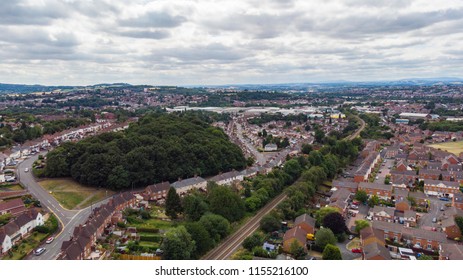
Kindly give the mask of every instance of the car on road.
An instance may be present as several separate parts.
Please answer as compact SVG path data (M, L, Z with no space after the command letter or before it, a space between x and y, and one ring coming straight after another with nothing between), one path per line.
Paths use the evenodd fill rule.
M362 253L362 249L360 248L354 248L350 251L352 251L352 253Z
M48 244L52 243L54 241L54 237L51 237L47 239L45 243Z
M433 223L436 223L437 222L437 218L435 216L432 220Z
M24 171L24 172L28 172L29 170L29 168L25 168Z
M42 247L39 248L34 251L34 253L37 257L38 256L42 254L46 251L46 249Z
M445 210L443 205L442 207L441 205L440 211L444 211Z

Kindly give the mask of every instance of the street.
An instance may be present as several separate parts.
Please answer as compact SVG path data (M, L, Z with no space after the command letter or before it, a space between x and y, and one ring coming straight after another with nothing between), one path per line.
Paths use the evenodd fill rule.
M375 182L383 184L386 177L390 172L394 163L394 160L390 159L385 159L381 166L377 175L378 179L375 178Z
M56 259L60 251L62 242L69 240L74 228L80 224L84 224L91 212L91 207L88 207L79 211L65 209L56 201L54 197L50 194L37 183L32 173L32 165L34 161L38 159L38 155L34 155L20 163L18 166L18 178L24 188L41 202L42 206L48 208L58 219L60 223L60 232L54 235L55 239L51 244L43 244L39 246L47 249L42 255L38 256L31 254L26 259L32 259L47 260ZM93 205L94 208L106 202L110 199L108 198ZM26 167L31 171L25 172Z

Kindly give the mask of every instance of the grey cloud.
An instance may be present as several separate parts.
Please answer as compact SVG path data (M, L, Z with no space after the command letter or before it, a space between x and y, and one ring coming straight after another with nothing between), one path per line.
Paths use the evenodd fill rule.
M69 14L66 8L62 3L54 1L48 2L43 6L34 6L32 7L24 5L23 1L12 1L8 0L6 1L1 1L0 6L0 25L46 25L50 24L53 20L66 17Z
M180 25L186 21L186 18L182 16L174 16L166 12L154 11L150 11L138 17L121 20L119 22L122 26L131 27L136 27L169 28L176 27Z
M170 33L166 31L162 30L153 31L145 30L128 30L124 31L119 31L115 33L121 36L140 39L156 39L154 40L164 39L170 37Z

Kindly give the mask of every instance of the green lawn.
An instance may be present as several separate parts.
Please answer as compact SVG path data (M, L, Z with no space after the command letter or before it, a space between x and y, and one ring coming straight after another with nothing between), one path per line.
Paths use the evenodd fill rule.
M64 208L69 209L82 209L87 207L103 199L108 195L109 196L113 194L114 192L104 189L99 189L97 188L84 186L76 182L71 179L48 179L38 182L42 187L51 193L54 197Z
M450 142L434 144L428 145L434 148L443 150L454 154L458 156L462 151L463 153L463 141L460 141L456 142Z
M21 185L17 184L12 184L14 185L0 185L0 191L19 191L23 190L23 187Z

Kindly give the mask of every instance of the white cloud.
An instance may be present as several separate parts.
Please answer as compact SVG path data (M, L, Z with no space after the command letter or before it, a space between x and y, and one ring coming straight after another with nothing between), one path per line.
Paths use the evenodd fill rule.
M105 82L119 82L161 84L209 84L232 83L301 82L344 79L355 80L395 79L407 77L463 76L462 52L463 26L463 2L458 0L441 1L413 0L322 0L316 1L296 0L292 1L276 0L159 0L155 1L103 0L22 0L0 2L0 82L9 83L71 84L78 85Z

